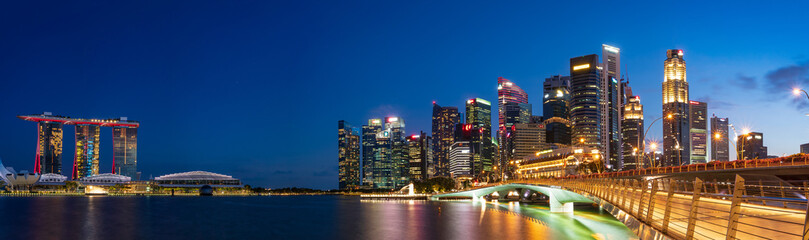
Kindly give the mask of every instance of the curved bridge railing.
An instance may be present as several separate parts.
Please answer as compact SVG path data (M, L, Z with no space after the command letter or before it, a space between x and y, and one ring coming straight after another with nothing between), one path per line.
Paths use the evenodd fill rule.
M475 199L497 192L501 196L505 196L509 192L513 190L520 190L520 194L529 196L534 192L538 192L548 196L550 205L550 212L573 212L573 203L593 203L593 201L586 197L574 192L555 187L542 185L517 183L507 183L509 184L494 185L465 191L450 193L433 195L430 200L440 200L441 198L458 197L468 197Z
M767 186L760 182L756 184L746 184L744 179L737 175L734 182L704 182L698 178L692 181L664 180L641 180L598 178L588 179L543 179L514 181L523 184L539 184L547 186L559 186L574 192L599 198L620 210L616 217L627 214L666 236L676 239L776 239L780 240L807 239L806 197L809 193L809 187Z

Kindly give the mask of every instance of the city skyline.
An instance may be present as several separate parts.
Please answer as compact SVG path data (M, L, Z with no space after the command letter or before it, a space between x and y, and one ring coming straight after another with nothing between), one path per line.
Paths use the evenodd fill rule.
M809 39L808 33L791 30L778 22L800 22L800 14L782 14L748 18L715 31L699 22L725 22L721 16L704 16L676 23L646 13L633 17L622 16L608 22L634 25L627 29L579 33L573 30L578 20L557 27L543 21L571 13L572 8L534 18L528 11L510 9L505 20L488 17L478 20L447 11L451 6L439 6L424 13L438 23L434 26L407 13L415 9L397 10L380 2L380 13L397 14L410 22L405 23L367 12L357 18L380 20L376 23L357 23L355 18L334 23L315 23L283 13L281 17L292 18L299 28L313 28L328 41L286 27L253 25L234 30L227 27L253 21L242 19L226 19L221 23L205 20L206 28L189 30L182 36L169 33L197 24L159 14L153 21L175 20L153 29L145 27L149 22L136 24L131 29L113 27L133 23L134 15L103 12L68 20L64 24L79 30L52 32L60 40L8 24L0 25L10 37L0 40L9 57L1 66L0 123L6 135L0 142L0 156L6 165L32 171L36 142L34 126L13 116L48 111L65 115L99 117L127 116L149 126L138 130L138 171L144 171L144 178L188 170L202 169L240 176L244 182L269 187L299 186L336 189L337 170L334 122L344 120L359 125L368 119L398 116L407 120L407 136L423 131L430 132L431 101L442 106L464 108L465 101L472 98L497 99L496 77L508 78L526 91L535 116L542 112L542 84L544 79L557 74L568 75L569 58L599 53L601 43L621 48L622 73L629 75L630 86L643 101L646 123L661 116L662 63L666 49L683 49L687 57L690 99L708 103L708 114L728 118L733 125L766 134L769 155L799 153L799 145L809 141L805 127L807 108L796 109L790 90L794 86L808 88L809 49L800 39ZM101 172L109 172L112 155L112 129L101 129ZM455 25L444 37L469 36L450 43L419 36L394 39L422 31L434 33ZM287 34L288 40L270 40L268 46L254 48L271 37L247 31L269 29ZM674 33L655 32L655 36L642 36L645 29L670 23ZM66 136L61 162L72 162L73 143ZM86 97L117 100L88 102L84 97L75 97L75 91L90 86ZM549 32L568 34L573 41L546 40ZM660 122L649 130L649 138L662 142ZM705 4L703 9L682 9L697 16L721 6ZM309 41L308 50L283 50L301 40ZM512 21L532 19L524 25L510 29L496 29ZM51 14L42 21L53 21L65 16L54 9L44 9ZM380 30L392 36L374 35L384 23L405 29ZM727 11L753 12L752 8L731 5ZM195 20L204 19L196 13L180 11L180 15ZM761 24L774 25L766 31L743 27ZM18 13L7 12L2 19L25 19ZM213 36L205 31L233 33L229 38ZM142 14L157 11L135 6L133 13ZM649 18L649 25L630 23L639 17ZM474 54L469 46L485 45L485 49ZM217 5L196 6L201 11L212 11ZM168 58L155 58L148 55L167 51ZM351 37L330 32L336 30L350 30ZM302 15L324 12L341 15L321 8ZM305 115L303 109L317 109L315 116ZM92 23L97 18L110 19L109 23ZM77 8L66 8L67 13L85 12ZM76 134L72 128L64 128L64 135ZM43 91L39 98L26 97L37 91ZM492 106L492 121L497 120L496 106ZM213 49L202 56L196 48ZM270 5L238 7L268 9ZM505 12L502 6L486 11ZM587 6L583 11L594 11L598 6ZM256 125L255 119L263 119L268 122ZM424 28L417 30L408 28L411 24ZM310 88L301 93L289 89ZM703 34L717 36L705 41ZM340 58L350 52L347 63ZM49 46L40 46L39 41L48 42ZM54 87L43 90L42 83ZM364 38L358 45L351 41ZM132 7L117 5L113 9ZM282 6L295 9L303 6Z

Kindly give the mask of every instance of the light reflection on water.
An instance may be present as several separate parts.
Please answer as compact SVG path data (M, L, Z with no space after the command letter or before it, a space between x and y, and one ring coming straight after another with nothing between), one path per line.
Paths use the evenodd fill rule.
M361 201L357 197L327 196L216 197L0 197L0 239L231 239L242 238L265 239L444 239L634 239L632 232L607 213L601 213L596 209L585 210L578 206L576 214L551 214L546 207L505 202L489 203L460 201L450 202L406 201Z

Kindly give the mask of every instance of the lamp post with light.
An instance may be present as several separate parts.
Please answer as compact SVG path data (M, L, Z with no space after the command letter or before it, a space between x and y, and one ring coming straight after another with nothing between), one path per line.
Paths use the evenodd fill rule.
M672 119L674 115L679 115L679 113L672 113L674 114L669 114L656 119L652 122L644 132L643 137L644 140L643 143L641 151L642 156L643 155L647 155L645 154L646 146L646 142L645 140L649 131L653 125L655 123L659 120L664 118L671 119ZM639 159L643 159L642 157Z

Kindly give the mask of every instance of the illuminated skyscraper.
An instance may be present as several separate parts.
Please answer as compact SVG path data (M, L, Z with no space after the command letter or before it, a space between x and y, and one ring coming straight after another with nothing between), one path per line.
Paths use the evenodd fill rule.
M678 49L672 49L667 51L667 58L664 62L664 81L662 85L663 107L663 149L662 166L673 166L686 164L690 162L690 132L689 89L686 77L686 64L683 58L683 51Z
M388 154L386 150L381 146L379 141L377 141L377 137L382 131L382 119L368 119L368 125L362 125L362 153L363 185L370 187L374 187L374 169L377 168L377 173L379 173L381 166L377 166L376 163L381 163Z
M519 123L529 123L531 115L531 106L528 102L528 97L525 91L509 80L499 76L498 81L498 129L497 133L499 146L499 154L497 158L503 160L494 164L502 170L507 166L507 162L511 160L514 151L509 147L514 145L509 142L514 139L510 139L508 133L513 125ZM500 170L495 172L499 175L502 175Z
M63 127L62 123L43 121L37 123L38 133L37 153L35 157L35 173L43 174L50 173L61 174L62 163L61 159L62 155L63 139Z
M711 121L711 136L708 136L712 139L711 142L711 161L729 161L729 125L728 118L719 118L715 116L712 116Z
M127 127L113 127L112 131L113 135L112 142L113 140L113 169L112 173L114 173L130 177L133 180L138 180L137 167L137 128ZM126 118L121 119L126 121Z
M602 142L602 129L601 92L599 88L601 81L599 66L598 55L593 54L584 56L572 58L570 60L571 107L570 114L571 114L573 145L581 145L597 149L603 149Z
M488 176L492 171L493 157L495 153L495 148L491 136L491 105L489 101L479 98L476 98L467 100L466 109L466 123L470 124L481 133L469 143L474 154L472 164L472 173L475 177ZM478 152L475 148L481 149Z
M707 163L707 146L708 142L707 119L707 102L690 101L690 128L690 138L691 144L690 155L691 153L689 164L698 163Z
M99 174L100 127L97 125L89 125L84 124L75 126L76 132L75 156L72 179L79 179L77 178L87 177Z
M450 173L453 178L464 177L471 177L471 165L470 161L472 157L469 141L457 141L451 146L450 151Z
M441 107L433 102L432 126L433 154L434 154L433 159L435 163L435 176L450 177L449 162L450 164L449 155L450 148L455 141L454 133L456 124L460 123L460 115L457 107Z
M416 180L420 181L428 179L434 172L429 168L433 166L432 161L432 154L431 137L423 132L421 132L417 135L411 135L406 138L408 146L409 166L409 178L414 181Z
M545 79L543 86L543 117L547 120L546 127L546 139L547 143L551 143L569 145L571 144L570 105L571 101L570 88L570 76L564 76L556 75Z
M623 153L623 159L624 165L623 170L639 169L643 163L643 150L644 128L643 107L640 101L640 97L632 94L631 88L627 87L625 90L627 103L623 107L622 135Z
M409 183L409 158L407 144L405 138L405 125L403 119L396 117L386 117L383 126L381 119L369 119L369 125L363 126L363 162L365 173L365 177L364 182L377 189L398 189Z
M620 79L621 79L620 58L620 49L609 45L602 45L602 53L603 59L601 79L601 107L602 111L601 118L602 124L601 143L605 158L609 158L609 166L614 170L620 170L623 164L621 131L621 123L622 94Z
M361 186L360 163L360 137L358 129L354 127L343 119L338 122L338 173L339 189L344 190L350 190L357 189Z

